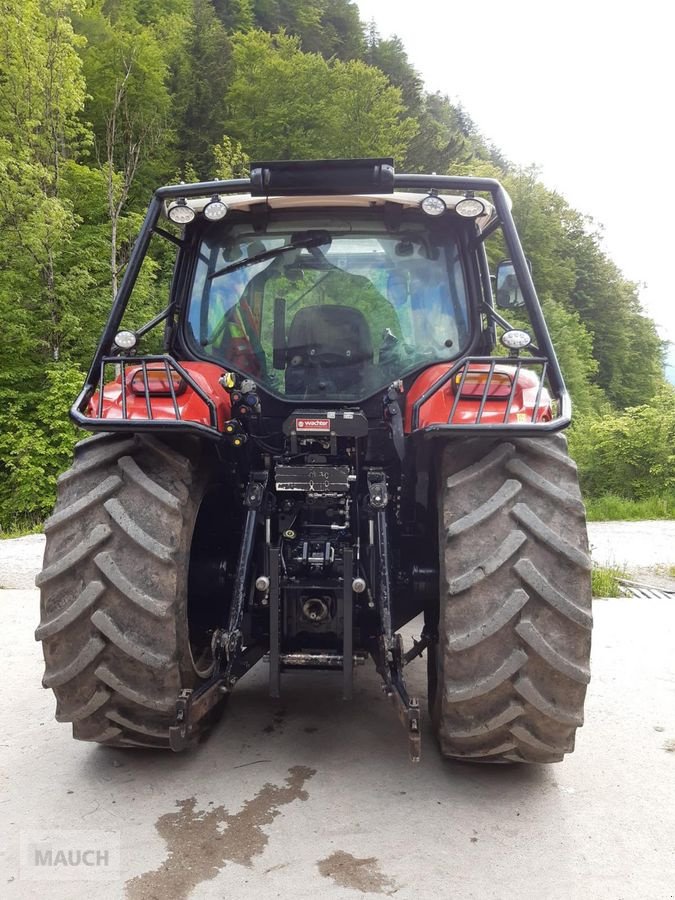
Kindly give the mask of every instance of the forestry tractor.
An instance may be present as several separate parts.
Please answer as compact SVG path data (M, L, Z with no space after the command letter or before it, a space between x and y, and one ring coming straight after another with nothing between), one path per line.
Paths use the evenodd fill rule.
M184 749L209 728L236 684L256 663L267 667L270 697L279 698L290 672L330 669L348 701L356 668L371 658L406 730L411 759L420 759L420 703L406 688L405 666L427 653L429 714L443 756L463 760L544 763L558 761L573 748L589 676L592 590L584 508L562 430L570 423L570 403L503 186L489 178L395 174L392 159L252 163L249 178L162 187L155 192L71 418L93 434L77 445L73 466L59 477L57 506L47 522L39 628L46 665L43 683L56 694L56 719L72 723L74 737L110 746ZM148 263L160 286L169 251L175 258L172 280L148 320ZM421 636L407 649L398 631L419 616ZM145 320L133 319L134 299L144 284Z

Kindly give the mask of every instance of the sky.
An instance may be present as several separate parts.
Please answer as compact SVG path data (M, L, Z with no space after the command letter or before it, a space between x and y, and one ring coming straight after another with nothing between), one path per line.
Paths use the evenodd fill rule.
M628 278L641 284L640 297L647 312L657 323L661 336L675 342L675 236L669 232L675 205L675 180L672 176L675 121L672 12L668 0L631 2L596 0L569 0L555 4L541 0L483 0L479 3L421 0L357 0L363 21L374 20L382 37L399 36L428 90L439 91L460 102L480 130L516 165L538 165L545 186L560 192L570 204L602 226L605 250Z

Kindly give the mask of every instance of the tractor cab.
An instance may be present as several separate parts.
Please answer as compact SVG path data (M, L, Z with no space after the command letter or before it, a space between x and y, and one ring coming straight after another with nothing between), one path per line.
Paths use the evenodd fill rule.
M193 238L195 263L189 281L184 338L189 354L228 366L257 381L262 389L293 401L338 402L363 400L399 378L422 367L455 359L466 351L473 335L464 247L473 224L458 216L440 218L426 214L419 205L426 195L397 193L386 196L345 196L308 199L304 208L298 208L297 198L271 198L266 202L249 197L220 200L229 207L225 217L214 223L204 219Z

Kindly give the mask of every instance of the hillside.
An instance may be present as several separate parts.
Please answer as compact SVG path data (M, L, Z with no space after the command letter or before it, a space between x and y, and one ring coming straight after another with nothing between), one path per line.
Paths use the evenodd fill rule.
M305 158L394 155L399 170L484 173L501 178L513 197L515 215L579 416L607 414L651 401L663 385L662 348L653 323L641 310L637 288L605 254L595 225L539 180L536 170L516 168L477 131L468 111L439 94L427 92L398 38L383 40L374 27L360 21L357 6L346 0L93 0L7 0L0 42L0 443L0 527L40 520L52 506L56 476L68 463L76 435L66 412L82 381L152 189L162 183L245 173L249 158ZM168 287L167 250L161 249L143 266L133 314L139 322L159 310Z

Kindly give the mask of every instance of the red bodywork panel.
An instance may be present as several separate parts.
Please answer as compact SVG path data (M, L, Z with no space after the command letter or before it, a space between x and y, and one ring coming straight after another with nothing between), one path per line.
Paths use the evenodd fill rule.
M472 384L468 375L452 420L449 419L456 396L455 376L430 397L420 408L419 428L440 424L471 425L499 425L513 423L550 421L553 417L550 396L546 388L542 388L537 414L533 417L539 384L538 374L526 369L521 369L508 416L505 417L511 392L510 388L515 367L501 365L495 367L492 383L492 395L487 399L479 421L478 417L483 389L480 383ZM149 398L151 416L143 387L143 372L141 366L129 366L126 373L126 419L177 421L174 405L168 389L168 380L165 368L155 363L148 363L148 380L152 389ZM222 431L226 422L232 417L230 396L219 382L224 370L215 364L203 362L180 362L195 382L215 404L218 430ZM211 425L209 410L205 402L174 370L173 376L180 421ZM404 428L407 433L412 432L412 412L414 404L430 387L448 371L448 364L440 363L425 370L414 382L406 397ZM123 419L121 375L104 386L101 419ZM98 418L99 395L96 391L88 406L88 416ZM487 364L470 364L469 373L479 379L481 373L490 371Z
M539 384L539 376L531 370L521 369L508 415L505 415L509 406L508 400L515 367L499 364L495 368L492 382L494 395L487 398L482 414L478 417L483 389L479 384L472 386L468 375L459 401L451 421L450 417L456 397L455 378L461 377L462 369L435 393L420 407L418 428L440 424L469 425L500 425L514 423L550 421L553 416L550 394L544 386L541 391L537 412L533 419ZM412 413L415 402L449 370L448 364L442 363L430 367L416 379L406 397L404 429L409 434L412 430ZM473 364L469 364L469 374L479 377L482 372L489 373L489 364Z
M146 397L143 388L143 372L141 366L129 366L126 373L126 419L177 420L212 425L207 404L176 371L172 372L180 416L176 416L174 405L168 389L168 380L165 368L155 363L148 363L148 382L152 389L149 397L151 416L148 415ZM182 366L202 391L213 401L216 411L218 429L222 430L225 422L231 418L230 396L219 382L224 370L215 364L203 362L180 362ZM103 391L102 418L111 419L123 419L123 411L121 375L115 380L106 384ZM97 391L89 403L87 413L93 418L98 417L99 395ZM153 390L162 390L161 394L154 394Z

